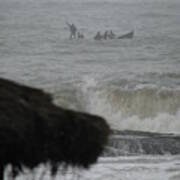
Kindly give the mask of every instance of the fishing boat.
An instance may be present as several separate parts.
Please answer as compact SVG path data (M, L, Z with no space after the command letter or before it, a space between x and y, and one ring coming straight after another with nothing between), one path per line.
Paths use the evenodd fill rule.
M134 31L132 31L130 32L125 34L118 37L118 39L132 39L134 35Z

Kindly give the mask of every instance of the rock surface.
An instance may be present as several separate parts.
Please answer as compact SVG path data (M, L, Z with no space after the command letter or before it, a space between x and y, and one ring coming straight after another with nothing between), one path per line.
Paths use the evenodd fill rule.
M180 154L180 135L170 134L164 134L147 132L137 131L131 131L127 130L123 131L116 131L115 129L109 138L109 141L103 156L109 156L114 157L112 156L127 155L141 155L145 154L152 155L159 155L170 154L174 155L176 154Z
M52 168L51 170L52 174L56 173L58 167L62 162L66 165L88 168L93 163L95 163L98 157L102 152L107 141L108 136L110 132L109 126L103 118L93 115L64 109L53 104L51 95L39 89L29 87L1 78L0 79L0 179L3 179L3 172L6 165L11 164L13 168L12 169L13 176L16 176L22 170L22 166L25 166L31 169L42 163L50 162Z

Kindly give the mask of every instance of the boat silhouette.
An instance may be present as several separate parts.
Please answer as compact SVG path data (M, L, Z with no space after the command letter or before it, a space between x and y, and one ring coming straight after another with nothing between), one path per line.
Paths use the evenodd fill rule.
M134 35L134 31L132 31L130 32L125 34L118 37L118 39L132 39Z

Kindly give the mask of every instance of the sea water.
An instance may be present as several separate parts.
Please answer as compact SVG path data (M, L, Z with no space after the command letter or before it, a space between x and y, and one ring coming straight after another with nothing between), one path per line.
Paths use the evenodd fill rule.
M53 94L54 102L63 107L100 115L106 119L112 128L120 130L126 129L164 133L172 133L179 134L180 128L180 15L180 0L139 0L135 1L131 0L50 0L0 0L0 76L11 79L24 84L41 88ZM140 179L144 180L175 179L179 179L180 162L179 157L170 155L154 156L138 155L140 156L127 156L102 158L88 171L81 171L77 178L85 180L109 180L113 179L118 180L133 180ZM102 34L107 30L111 30L118 36L125 34L133 30L134 34L134 39L119 39L95 41L93 38L99 30ZM85 39L69 39L69 31L66 22L73 23L77 26L78 30L84 34ZM74 178L70 174L76 174L78 173L67 173L63 178ZM44 167L37 170L37 177ZM48 173L44 176L48 179ZM61 177L60 173L56 178Z

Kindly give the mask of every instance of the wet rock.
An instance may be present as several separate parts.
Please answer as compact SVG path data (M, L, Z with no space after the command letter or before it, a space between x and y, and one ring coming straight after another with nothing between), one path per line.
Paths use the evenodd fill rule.
M111 135L109 139L109 142L104 153L105 156L109 156L130 155L141 155L145 154L152 155L159 155L170 154L174 155L176 154L180 154L180 136L175 134L164 134L147 132L137 131L127 131L129 130L124 131L120 131L114 130Z
M72 111L67 109L64 109L53 104L51 95L39 89L29 87L4 79L0 78L0 179L3 179L3 172L6 165L11 164L14 177L22 170L22 165L32 169L41 163L50 163L52 168L51 170L52 174L56 173L58 166L62 163L68 165L79 167L88 168L93 163L95 163L98 157L102 152L106 143L110 131L108 125L104 119L97 116L79 112Z

